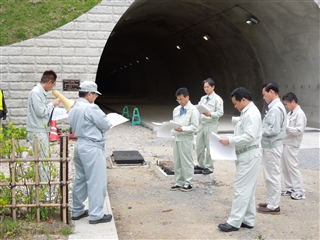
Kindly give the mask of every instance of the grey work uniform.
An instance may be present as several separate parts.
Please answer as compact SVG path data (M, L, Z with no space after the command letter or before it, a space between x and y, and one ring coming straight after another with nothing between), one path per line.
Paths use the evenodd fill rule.
M39 82L30 92L28 98L27 121L26 125L27 133L27 137L34 150L34 137L36 136L38 139L38 156L41 158L49 158L50 156L49 134L50 130L50 124L49 126L50 117L54 109L54 105L52 103L48 103L47 98L47 93ZM49 179L47 172L47 168L44 166L43 162L39 162L39 167L40 177L42 181L48 181Z
M72 196L73 196L72 209L72 216L76 217L82 215L85 207L83 203L88 196L89 202L89 216L90 220L99 220L104 216L103 207L106 194L107 177L106 168L106 157L104 147L106 140L105 132L111 127L111 123L108 121L106 116L96 104L91 104L85 98L80 98L75 105L70 111L68 116L72 130L78 140L75 146L74 155L74 162L76 170Z
M288 124L286 128L286 136L283 141L283 151L281 161L282 159L282 171L286 190L293 191L297 193L303 195L305 194L304 184L303 183L303 179L299 169L299 161L297 157L307 122L306 116L304 112L298 104L292 111L287 114Z
M240 228L242 222L250 226L254 226L256 213L255 198L255 192L258 175L261 162L261 151L259 147L259 143L262 135L262 124L260 112L253 102L250 102L241 112L240 119L235 127L234 136L228 138L230 145L235 145L237 154L236 167L236 174L234 182L234 194L235 196L232 205L231 213L227 223L237 228Z
M262 162L264 169L264 177L266 185L266 197L267 209L274 210L279 207L280 203L281 193L281 157L283 149L283 140L286 135L286 111L283 104L278 97L268 105L268 111L263 120L262 125L262 137L261 142L263 153Z
M224 115L223 106L223 101L220 96L213 92L212 94L203 96L200 100L198 104L202 104L209 108L211 116L208 117L203 114L200 115L199 127L198 129L196 141L196 147L198 166L200 167L209 169L212 172L214 168L210 153L210 147L209 143L210 137L211 132L217 133L219 124L218 121L220 117Z
M177 106L173 111L173 121L182 124L182 132L174 131L174 135L175 139L173 150L174 164L174 169L176 185L183 187L186 183L192 187L194 182L193 178L194 172L194 166L192 154L193 150L194 133L197 129L199 120L199 113L195 106L189 101L184 107L187 111L182 115L180 117L180 112L181 106Z

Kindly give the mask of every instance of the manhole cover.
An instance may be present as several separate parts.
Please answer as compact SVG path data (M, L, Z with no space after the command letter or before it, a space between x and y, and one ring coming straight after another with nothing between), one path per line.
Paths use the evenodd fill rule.
M117 164L142 164L145 162L143 157L142 156L139 152L140 151L113 151L112 157Z

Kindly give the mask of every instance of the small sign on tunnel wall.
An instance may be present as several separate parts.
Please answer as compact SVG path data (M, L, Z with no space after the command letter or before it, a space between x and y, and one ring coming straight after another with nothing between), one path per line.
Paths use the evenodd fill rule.
M67 79L63 79L63 91L79 91L80 81L81 80Z

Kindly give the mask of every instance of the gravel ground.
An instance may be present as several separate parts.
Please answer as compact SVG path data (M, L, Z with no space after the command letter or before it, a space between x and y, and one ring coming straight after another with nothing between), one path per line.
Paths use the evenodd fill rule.
M141 167L124 167L108 169L108 190L118 233L120 239L319 239L319 169L302 169L306 191L306 200L293 200L288 197L281 197L281 215L266 215L257 213L256 222L254 230L242 229L236 232L226 233L219 231L217 225L226 221L229 215L233 198L233 183L235 171L234 161L215 161L214 179L207 183L196 181L193 192L183 192L179 191L173 192L169 190L174 181L169 177L162 179L151 169L147 166ZM108 157L115 151L138 150L144 158L147 163L151 162L172 160L172 152L173 140L157 138L154 132L147 128L140 126L131 126L129 122L107 131L108 140L106 146L106 150ZM256 193L256 203L265 202L265 185L261 166Z
M170 186L175 183L172 177L160 178L148 165L160 161L173 161L172 153L173 140L157 138L153 131L145 127L137 125L133 126L128 122L115 127L106 132L107 137L106 150L107 157L111 156L114 151L123 151L136 150L140 152L147 164L139 167L118 167L107 170L108 180L108 191L119 239L319 239L319 156L319 149L302 149L298 155L303 159L307 159L301 170L304 180L306 192L306 200L292 200L288 197L281 197L281 215L266 215L257 213L255 227L251 229L241 229L236 232L226 233L219 231L217 225L226 221L230 213L233 197L233 182L236 168L233 161L215 161L214 179L210 182L195 181L194 190L190 192L170 191ZM265 186L261 165L256 192L256 203L265 202ZM69 140L69 156L71 160L69 167L69 199L71 204L72 183L74 172L74 166L72 162L74 141ZM58 154L60 144L52 143L53 153ZM310 164L310 158L315 160Z

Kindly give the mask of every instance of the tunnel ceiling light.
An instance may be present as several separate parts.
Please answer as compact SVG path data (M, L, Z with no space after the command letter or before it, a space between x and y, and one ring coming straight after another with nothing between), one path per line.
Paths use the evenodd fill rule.
M146 55L146 58L145 56L146 60L150 60L149 59Z
M203 39L207 41L211 39L211 37L207 34L203 36Z
M181 50L181 46L180 45L176 45L176 48L179 50Z
M137 60L136 61L139 65L139 60Z
M256 17L252 16L250 16L246 21L247 24L250 25L254 25L259 23L259 21Z

